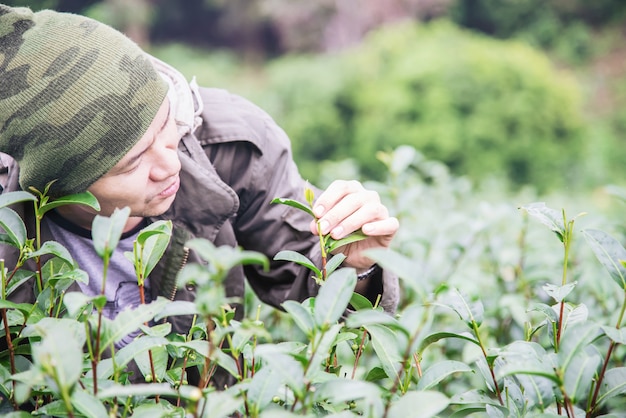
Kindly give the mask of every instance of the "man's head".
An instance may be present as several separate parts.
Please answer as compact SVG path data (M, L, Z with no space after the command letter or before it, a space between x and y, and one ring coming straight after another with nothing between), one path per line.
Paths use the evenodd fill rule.
M107 173L144 137L165 101L168 86L159 76L142 50L124 35L105 25L81 16L50 11L33 12L25 8L13 8L0 4L0 151L10 155L17 160L20 167L20 184L25 189L32 186L42 191L48 182L56 180L51 189L51 195L57 196L84 191Z

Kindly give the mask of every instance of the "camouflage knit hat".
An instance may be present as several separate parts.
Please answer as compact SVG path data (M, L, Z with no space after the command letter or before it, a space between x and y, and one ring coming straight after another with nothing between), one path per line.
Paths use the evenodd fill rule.
M167 93L167 85L158 75L144 52L124 35L108 26L82 16L47 10L35 13L27 8L14 8L0 4L0 150L16 159L20 167L20 186L26 190L32 185L42 192L49 181L57 180L49 190L52 197L84 191L118 162L144 134L156 115Z

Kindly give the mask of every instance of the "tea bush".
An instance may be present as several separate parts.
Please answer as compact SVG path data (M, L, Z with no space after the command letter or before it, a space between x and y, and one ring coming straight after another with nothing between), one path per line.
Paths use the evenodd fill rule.
M353 294L357 274L351 269L337 269L326 278L317 297L302 302L284 302L284 312L261 307L250 292L246 297L247 315L236 322L220 281L235 264L268 262L263 256L198 240L187 244L208 262L208 267L190 264L179 273L179 284L194 282L198 293L197 303L160 300L121 314L113 322L99 315L103 299L66 291L74 280L86 280L67 251L54 242L42 243L27 238L22 224L8 206L19 201L32 202L38 215L64 203L96 204L89 195L76 195L49 202L44 195L21 192L0 195L1 242L21 249L22 260L50 258L37 272L2 268L1 333L8 343L0 354L0 412L10 418L35 415L107 417L111 416L274 417L279 416L456 417L472 415L498 417L618 416L626 407L626 378L623 324L626 290L626 250L620 243L625 237L619 222L594 210L585 216L578 211L579 202L567 201L577 208L554 209L531 200L536 197L526 192L503 198L496 183L480 188L463 178L452 176L444 164L426 159L413 148L405 147L379 156L389 171L385 182L374 184L403 225L392 251L372 251L369 256L401 277L403 296L396 316L391 316ZM160 221L140 233L134 253L128 255L140 278L145 277L170 237L170 223ZM94 245L104 259L110 254L129 213L122 209L109 218L98 217L93 226ZM197 318L188 335L174 335L167 323L148 327L150 321L189 313ZM38 296L35 304L15 304L7 298L18 286L32 283ZM207 384L218 366L234 377L235 383L221 392ZM138 327L143 334L108 358L103 355L105 348ZM123 369L134 359L145 383L131 383ZM201 376L199 386L189 385L186 372L195 367ZM626 196L623 190L613 188L613 196ZM343 316L349 303L354 312Z
M564 71L558 71L542 53L518 42L494 40L456 27L448 22L440 21L422 25L412 23L400 24L376 31L354 50L333 56L287 57L276 61L267 68L270 80L261 102L293 137L295 158L302 163L304 176L316 181L316 161L353 157L368 178L381 179L385 168L374 158L377 151L389 151L401 145L409 145L419 149L430 158L443 161L458 175L467 175L476 180L491 176L510 179L515 184L532 184L544 190L574 183L582 146L581 91L576 81Z

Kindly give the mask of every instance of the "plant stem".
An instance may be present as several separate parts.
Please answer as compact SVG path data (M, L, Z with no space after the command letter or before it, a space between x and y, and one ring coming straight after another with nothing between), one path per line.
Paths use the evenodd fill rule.
M206 331L208 346L209 346L207 355L203 368L203 372L199 384L199 389L205 389L208 384L210 379L209 374L209 368L211 360L210 360L215 348L212 340L212 336L214 325L212 319L208 316L206 323Z
M599 395L600 388L607 369L610 358L614 350L617 346L617 342L611 341L606 355L604 361L601 371L596 382L594 391L593 396L589 405L586 416L590 418L597 407L596 401ZM625 292L621 310L616 324L616 328L619 329L623 320L626 310L626 292Z
M561 286L565 286L567 282L567 272L570 246L573 232L573 220L569 222L566 221L565 211L563 211L564 225L564 232L563 239L564 251L563 266L562 279ZM558 352L558 348L560 344L561 335L563 331L564 326L563 322L564 314L564 300L560 300L559 317L559 321L557 331L556 342L556 346L555 348Z
M7 346L9 353L11 372L12 375L16 374L15 356L15 352L11 336L6 309L1 309L3 323L4 323ZM14 409L18 411L18 406L12 396L11 399ZM15 390L15 381L12 382L13 390Z
M367 330L364 329L361 341L358 348L355 358L351 379L354 380L356 374L358 363L362 354L363 349L367 335Z
M321 259L322 265L322 280L325 281L327 277L326 265L327 263L327 255L325 243L325 238L323 234L322 233L320 223L319 221L316 222L321 252L322 261Z
M504 404L500 390L498 385L493 366L489 364L488 357L486 350L479 332L477 323L474 321L472 321L472 325L474 333L479 343L482 352L489 369L492 379L494 385L494 389L498 399L501 405L504 406Z

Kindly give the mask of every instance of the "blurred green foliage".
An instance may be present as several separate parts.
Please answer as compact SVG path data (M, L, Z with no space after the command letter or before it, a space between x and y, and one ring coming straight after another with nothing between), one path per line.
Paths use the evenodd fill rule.
M581 95L578 84L568 74L553 67L545 55L521 43L500 41L462 30L447 22L441 21L424 25L408 24L389 27L375 32L354 50L341 55L280 59L268 68L270 79L266 106L292 137L295 154L306 177L314 179L317 171L315 160L355 158L366 177L379 179L383 168L376 155L379 150L388 151L400 145L412 145L431 158L443 161L457 174L465 174L476 180L493 176L507 178L517 185L532 184L540 189L563 186L575 181L576 162L579 157L582 130Z

